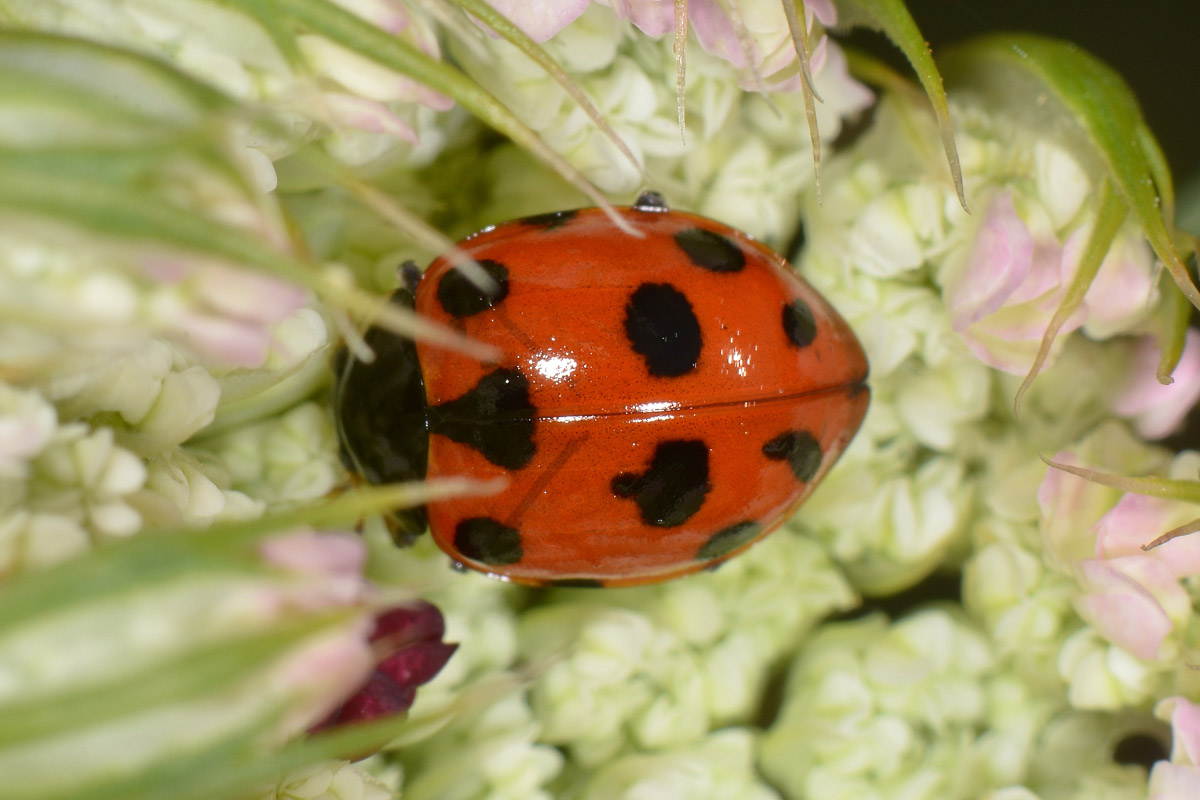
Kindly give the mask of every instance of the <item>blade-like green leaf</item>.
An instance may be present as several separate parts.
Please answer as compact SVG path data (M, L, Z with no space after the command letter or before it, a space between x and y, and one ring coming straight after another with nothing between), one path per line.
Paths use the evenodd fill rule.
M184 528L144 535L106 545L90 553L39 572L19 574L0 584L0 636L41 616L59 613L75 604L94 602L95 598L121 592L144 591L149 585L184 575L202 575L209 571L250 572L264 568L253 546L265 536L299 527L346 528L365 516L463 494L484 494L496 491L496 483L453 479L442 481L360 488L337 497L256 520L225 523L200 531Z
M1072 138L1071 145L1091 151L1080 154L1099 165L1141 227L1149 243L1193 305L1200 309L1200 293L1192 282L1174 242L1174 191L1162 153L1144 120L1135 96L1120 76L1108 66L1072 43L1031 35L1007 34L982 37L952 49L941 60L952 85L981 91L994 106L1001 103L1005 112L1021 115L1039 114L1038 124L1048 129L1057 122L1054 132ZM1062 110L1053 123L1046 123L1046 115L1054 113L1036 92L1056 101Z
M682 141L686 142L686 110L685 93L687 64L686 57L689 22L687 0L674 0L673 52L676 59L676 108L678 124Z
M1076 271L1062 299L1048 323L1033 362L1014 397L1014 410L1018 415L1021 401L1048 358L1053 344L1062 328L1083 301L1127 213L1127 209L1114 192L1110 182L1106 180L1101 187L1097 204L1097 216L1086 245L1080 256Z
M347 610L338 613L305 619L182 650L163 660L130 665L130 673L97 683L82 676L75 689L50 696L22 697L0 705L0 755L7 748L25 746L38 739L68 735L85 727L105 725L139 713L149 713L156 707L205 701L205 697L236 689L239 681L253 678L257 672L274 663L302 642L323 630L343 625L362 611Z
M1182 356L1190 323L1192 307L1185 295L1179 292L1164 291L1164 306L1161 318L1161 329L1158 335L1161 352L1156 374L1158 381L1165 385L1173 383L1172 374ZM1166 282L1165 272L1159 283Z
M0 31L0 97L7 113L0 118L0 215L14 225L36 222L35 231L66 229L120 245L126 262L137 265L139 256L170 254L205 261L220 261L263 272L304 286L335 307L390 330L488 358L494 355L491 349L361 291L307 259L302 246L291 239L272 198L254 187L236 153L235 126L251 116L268 131L278 127L242 108L218 92L156 60L89 41L32 32ZM253 214L248 225L229 225L219 206L232 201Z
M537 134L522 122L497 99L455 67L428 55L417 48L371 24L342 7L326 0L258 0L244 5L244 9L259 19L284 17L300 28L315 33L387 68L408 76L430 88L452 98L474 115L534 154L607 211L621 229L635 236L639 235L613 211L605 197L572 166L547 146Z
M485 24L496 33L518 48L547 72L571 97L597 127L634 167L645 181L649 180L640 164L628 146L612 128L603 115L583 90L569 77L565 71L543 48L484 0L452 0L458 5Z
M236 110L236 104L211 87L188 77L168 64L128 51L95 42L30 30L0 29L0 74L5 91L19 90L22 84L32 80L37 85L55 84L64 87L79 87L92 103L122 110L124 114L146 121L155 120L163 124L190 126L209 117ZM73 136L77 132L61 131L63 136Z
M1079 476L1095 483L1135 494L1200 504L1200 481L1192 481L1150 477L1142 478L1132 478L1106 473L1091 469L1058 462L1043 458L1044 462L1050 467Z
M808 32L803 20L805 13L802 0L782 0L784 11L793 45L798 61L801 78L801 88L811 145L814 171L814 189L819 202L821 195L821 145L815 104L819 98L815 90L809 63L810 57L807 39ZM797 15L797 3L801 7Z
M290 742L273 751L264 746L262 734L268 729L266 725L240 731L197 750L179 753L134 773L53 793L18 794L6 793L6 800L187 800L235 800L258 797L289 771L303 768L330 759L349 759L378 750L402 734L411 724L403 714L336 729L315 736Z
M911 15L901 0L836 0L839 13L839 25L863 25L882 32L900 49L911 64L933 106L951 174L959 201L964 209L968 209L963 183L962 173L942 79L925 40Z

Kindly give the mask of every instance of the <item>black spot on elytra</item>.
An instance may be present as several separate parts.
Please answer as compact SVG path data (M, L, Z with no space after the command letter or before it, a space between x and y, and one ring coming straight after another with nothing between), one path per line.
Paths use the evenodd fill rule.
M737 272L743 269L745 262L745 254L737 244L723 235L701 228L692 228L673 234L677 244L685 253L694 265L710 271L720 273Z
M810 482L820 468L823 455L820 444L812 433L803 431L788 431L775 437L763 445L762 452L769 459L779 461L787 461L798 482Z
M798 298L791 303L783 305L782 322L784 331L790 342L800 348L807 347L815 340L817 332L816 320L810 306L802 299Z
M488 517L475 517L461 520L455 528L454 547L465 557L473 561L493 566L499 566L517 563L523 558L523 552L520 535L518 531Z
M499 369L484 376L471 391L452 401L429 409L429 431L446 437L477 450L492 464L508 469L518 469L528 465L535 451L533 436L535 410L530 399L527 379L517 369Z
M458 269L451 269L444 273L438 282L436 293L440 304L447 313L459 318L468 317L501 303L507 296L509 287L508 282L508 269L502 264L492 260L479 260L478 265L494 280L494 285L486 288L478 286Z
M547 585L557 588L603 588L605 585L603 581L591 578L565 578L549 581Z
M699 560L709 560L723 557L757 537L762 530L761 526L757 523L752 521L744 521L722 529L711 536L700 548L695 557Z
M669 284L648 283L639 285L626 304L625 330L633 350L643 356L650 374L661 377L672 377L685 374L697 366L702 346L700 325L686 296Z
M578 210L562 210L553 212L525 217L520 220L520 223L532 227L539 227L545 230L551 230L562 227L572 220L578 214Z
M709 450L702 440L668 440L658 444L649 468L644 474L622 473L611 480L611 491L617 497L635 500L647 525L658 527L674 527L682 525L700 509L709 490Z

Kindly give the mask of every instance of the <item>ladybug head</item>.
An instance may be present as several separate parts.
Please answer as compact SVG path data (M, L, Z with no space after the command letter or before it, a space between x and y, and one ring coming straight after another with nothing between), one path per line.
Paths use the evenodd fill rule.
M420 481L426 476L428 448L428 420L424 382L414 342L376 326L365 333L364 342L374 355L373 362L359 360L344 346L335 356L335 388L334 405L342 460L347 469L372 484ZM424 508L412 508L393 511L392 526L395 534L408 539L422 532L426 524ZM403 287L393 294L391 301L412 308L415 298L409 289Z

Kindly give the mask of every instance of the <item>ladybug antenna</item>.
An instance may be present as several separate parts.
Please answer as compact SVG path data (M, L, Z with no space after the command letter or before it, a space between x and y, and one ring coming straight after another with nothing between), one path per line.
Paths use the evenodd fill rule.
M362 467L357 454L350 445L345 427L342 410L344 399L344 389L355 361L360 360L348 345L344 345L335 353L333 399L335 429L339 446L339 455L345 467L355 473L362 474ZM373 358L374 354L359 336L359 343Z

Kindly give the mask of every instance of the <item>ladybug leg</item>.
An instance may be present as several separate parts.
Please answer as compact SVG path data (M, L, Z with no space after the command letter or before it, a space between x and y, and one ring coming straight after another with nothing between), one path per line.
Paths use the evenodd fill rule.
M399 547L411 547L422 534L427 530L427 516L424 506L412 507L414 508L399 509L389 512L382 517L393 542Z
M423 506L410 508L398 509L382 514L383 521L393 542L400 547L408 547L413 545L418 537L427 530L427 516ZM325 495L327 499L332 500L360 486L370 485L361 476L351 470L345 483L332 489ZM364 533L365 519L361 518L355 522L354 529L357 534Z
M352 474L348 481L341 485L336 486L325 494L326 500L333 500L343 495L353 486L357 484ZM363 519L358 519L354 525L355 532L361 534L363 531Z

